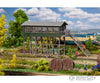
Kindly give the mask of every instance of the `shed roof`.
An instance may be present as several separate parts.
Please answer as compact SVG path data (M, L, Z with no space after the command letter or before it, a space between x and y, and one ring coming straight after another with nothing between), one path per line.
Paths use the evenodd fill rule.
M31 21L27 21L23 23L22 26L62 26L63 24L68 25L66 22L39 22Z

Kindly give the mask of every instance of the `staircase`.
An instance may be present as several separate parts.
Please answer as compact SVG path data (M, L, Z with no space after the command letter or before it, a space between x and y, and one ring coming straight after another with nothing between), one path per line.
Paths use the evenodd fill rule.
M81 49L83 53L87 56L91 55L89 51L85 48L83 50L83 45L81 41L76 38L74 34L71 34L70 30L66 32L65 35L66 36L70 36L74 41L77 46Z

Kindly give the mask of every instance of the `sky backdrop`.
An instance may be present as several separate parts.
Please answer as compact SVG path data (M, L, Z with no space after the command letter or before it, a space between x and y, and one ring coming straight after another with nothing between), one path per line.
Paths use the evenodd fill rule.
M50 7L44 7L46 8L42 7L36 8L37 7L29 8L24 8L26 7L21 8L17 8L11 7L12 8L4 7L6 8L1 7L0 10L0 17L1 15L1 14L5 14L6 18L5 19L6 23L5 27L7 28L9 25L9 21L12 20L14 21L15 18L13 17L13 13L17 11L18 9L22 9L27 15L29 19L29 21L66 21L68 24L67 28L70 29L76 30L93 29L100 29L100 8L95 8L89 7L91 8L82 7L84 8L76 7L52 7L48 8Z

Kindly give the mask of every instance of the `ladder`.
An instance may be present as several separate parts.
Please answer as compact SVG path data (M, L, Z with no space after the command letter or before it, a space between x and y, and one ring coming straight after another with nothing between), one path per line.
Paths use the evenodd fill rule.
M89 51L85 48L83 50L83 45L81 41L77 39L78 38L74 36L76 35L72 34L71 33L69 29L67 32L66 30L65 36L70 36L74 41L76 45L80 48L83 53L87 56L91 55Z

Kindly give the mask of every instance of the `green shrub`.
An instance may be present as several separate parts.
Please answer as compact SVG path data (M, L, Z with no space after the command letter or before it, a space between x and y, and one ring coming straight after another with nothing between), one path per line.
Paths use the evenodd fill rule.
M45 60L42 58L42 59L38 61L33 64L32 69L39 71L49 71L49 62Z
M9 69L28 69L29 67L22 65L21 65L9 66L11 65L7 66L4 68Z
M73 52L71 48L69 48L68 51L67 55L71 58L73 54Z
M75 64L75 68L80 68L78 69L83 68L83 66L79 64Z
M93 76L91 75L100 75L100 71L99 73L98 69L93 69L95 70L87 71L82 72L83 76L85 74Z
M71 59L75 60L77 58L75 57L71 57Z
M17 65L13 68L16 69L28 69L29 67L22 65Z
M75 60L76 58L74 55L73 57L74 53L79 49L76 48L72 49L69 45L66 50L68 52L66 54L71 58Z
M26 46L25 49L28 50L30 49L30 41L29 37L26 38L27 40L26 39L27 43L25 46Z
M27 60L25 59L19 59L21 60L17 60L16 63L19 64L25 64L23 65L27 64Z
M1 65L3 61L1 60L3 59L0 59L0 77L2 74L2 77L5 73L1 71L2 70L2 66Z
M66 58L63 56L57 56L57 58L64 59Z
M100 72L97 71L93 74L96 76L100 76Z
M1 65L3 61L1 60L3 59L0 59L0 63Z
M5 73L0 71L0 76L4 76L5 74Z
M98 49L97 54L100 54L100 49Z
M84 68L84 64L75 64L75 68ZM93 64L91 65L92 64L87 64L87 69L92 69Z
M92 49L93 51L96 46L92 44L91 38L89 38L88 42L85 43L86 48L91 51Z
M92 66L95 66L92 64L87 64L87 69L92 69ZM81 65L84 67L84 64Z

